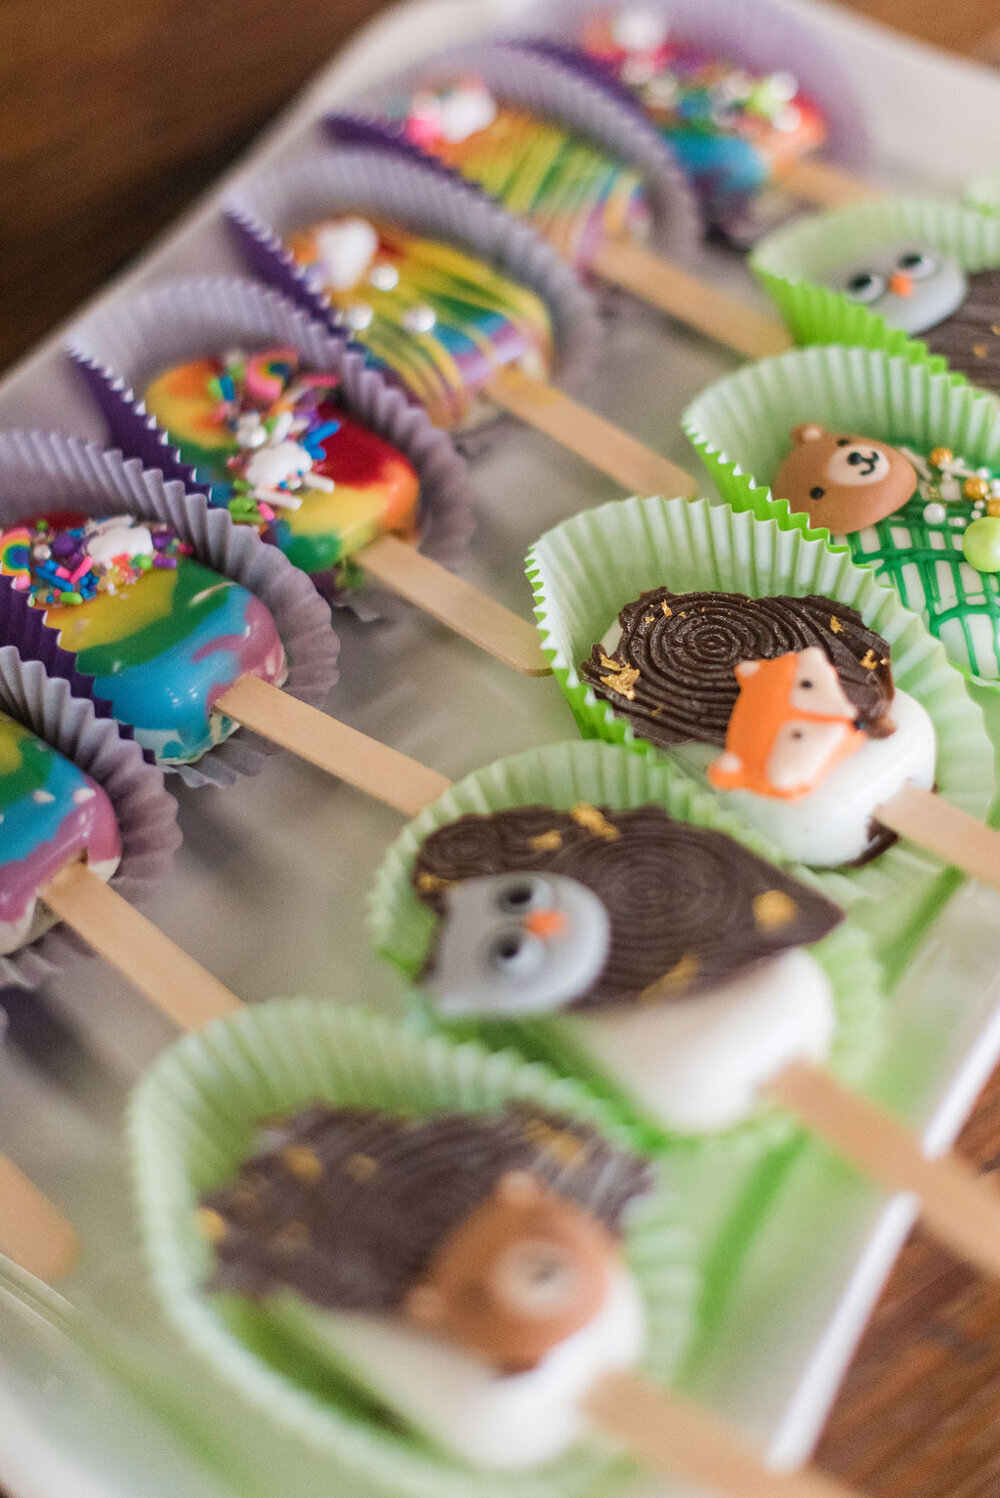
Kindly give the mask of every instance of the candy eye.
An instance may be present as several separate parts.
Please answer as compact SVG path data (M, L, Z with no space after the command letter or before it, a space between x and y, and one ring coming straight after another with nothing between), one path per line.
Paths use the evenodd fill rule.
M526 912L552 901L552 892L546 880L532 876L519 876L506 884L501 890L497 898L497 904L502 911L515 914Z
M514 928L495 937L490 945L488 956L490 966L505 977L525 977L533 975L540 970L545 960L545 944L538 936L519 928Z
M851 276L846 285L845 290L848 297L853 301L865 304L873 302L879 299L885 291L886 287L885 278L876 272L862 271Z
M540 1239L524 1241L515 1245L502 1257L496 1268L495 1286L498 1297L522 1315L543 1316L558 1314L572 1305L580 1285L580 1272L577 1264L565 1248L556 1243Z
M917 280L925 279L933 275L940 267L940 262L932 255L926 252L914 251L902 254L898 259L897 264L898 270Z

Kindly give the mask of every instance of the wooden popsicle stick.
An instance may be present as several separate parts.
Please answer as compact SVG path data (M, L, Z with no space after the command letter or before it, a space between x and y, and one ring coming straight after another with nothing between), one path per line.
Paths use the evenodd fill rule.
M240 723L327 772L408 815L415 814L447 789L451 781L437 772L308 705L267 682L252 676L243 676L214 703L217 708Z
M912 785L907 785L875 810L875 817L883 825L980 881L1000 890L1000 833L950 803L939 795Z
M387 533L365 547L355 558L367 572L394 592L507 665L529 676L551 675L551 666L543 653L535 627L397 537Z
M241 1007L240 1000L113 889L95 876L83 861L77 861L67 866L38 893L43 903L183 1031L194 1030Z
M751 1443L721 1418L671 1392L663 1390L635 1374L623 1372L607 1375L582 1403L594 1423L653 1469L728 1498L860 1498L855 1492L812 1467L789 1472L770 1471Z
M742 355L755 360L786 351L793 347L793 340L782 322L730 296L690 273L639 246L618 240L604 242L591 265L596 274L660 309L684 324Z
M1000 1194L953 1153L928 1160L917 1137L897 1118L873 1102L847 1088L828 1072L807 1062L795 1062L766 1087L770 1096L794 1113L815 1132L889 1190L913 1192L920 1196L923 1218L928 1228L958 1255L990 1276L1000 1276Z
M79 1253L79 1238L73 1226L7 1156L0 1155L0 1252L33 1275L50 1282L66 1275L74 1265Z
M600 472L614 479L630 494L692 497L697 492L697 482L691 475L560 390L509 366L495 373L485 389L492 402L575 453Z
M835 207L872 199L884 195L881 189L833 164L809 158L802 158L775 169L775 180L786 190L796 197L821 207Z

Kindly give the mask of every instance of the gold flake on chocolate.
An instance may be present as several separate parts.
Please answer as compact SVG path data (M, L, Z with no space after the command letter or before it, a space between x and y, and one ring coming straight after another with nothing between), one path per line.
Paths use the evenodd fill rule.
M784 891L772 889L755 896L753 903L754 918L759 928L770 931L783 929L797 918L798 908L794 900Z
M570 815L578 825L594 836L609 841L615 841L620 835L618 828L597 808L587 803L580 803L573 807Z
M349 1157L345 1163L345 1169L352 1179L361 1184L365 1184L374 1179L379 1169L378 1162L369 1155L357 1153Z
M539 852L557 851L562 845L562 834L556 829L550 829L549 831L535 835L530 840L530 844L533 850Z
M601 664L607 673L601 679L604 686L630 700L634 700L635 694L634 688L640 674L637 668L626 666L610 659L602 652L601 657Z
M307 1184L314 1184L322 1178L323 1167L321 1162L312 1150L305 1146L289 1146L282 1155L283 1162L290 1173Z
M211 1244L216 1245L223 1242L228 1232L228 1228L225 1218L218 1212L206 1207L199 1207L195 1213L195 1222L198 1234Z

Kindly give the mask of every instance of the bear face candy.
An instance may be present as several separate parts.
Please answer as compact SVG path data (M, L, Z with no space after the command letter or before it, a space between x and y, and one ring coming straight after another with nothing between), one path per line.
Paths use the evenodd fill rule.
M105 790L49 745L6 714L0 713L0 954L6 955L39 938L56 920L38 906L38 892L69 864L84 857L92 873L106 883L113 875L121 858L121 840L113 807Z
M778 469L772 486L776 497L849 543L854 560L874 568L879 577L893 586L906 606L922 615L931 633L941 640L953 662L988 681L1000 680L1000 480L988 469L976 468L944 447L933 448L927 456L909 447L897 447L867 436L827 431L817 423L802 423L791 434L794 445Z
M171 526L124 515L101 519L64 515L29 519L0 536L0 572L58 634L59 647L75 655L75 669L94 679L94 693L110 702L117 720L133 728L136 740L166 766L192 763L234 731L237 725L213 707L218 698L242 676L252 674L280 686L288 673L284 651L272 614L254 594L196 560Z
M335 570L341 584L353 554L385 532L414 537L420 484L413 465L392 445L342 411L335 396L339 377L303 371L295 349L279 348L250 353L238 350L199 359L165 371L149 383L143 403L203 482L211 482L213 502L226 504L236 522L253 524L264 539L279 546L296 566L313 575Z

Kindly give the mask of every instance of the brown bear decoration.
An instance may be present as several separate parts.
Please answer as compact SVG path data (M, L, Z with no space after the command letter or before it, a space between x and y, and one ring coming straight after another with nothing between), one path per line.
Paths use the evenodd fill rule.
M904 506L917 490L917 473L909 460L900 450L865 436L831 433L818 423L808 422L796 426L791 434L795 446L781 464L772 485L776 498L786 498L793 512L808 514L811 523L840 537L869 527Z

